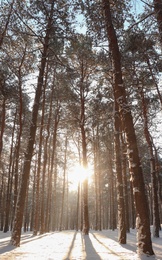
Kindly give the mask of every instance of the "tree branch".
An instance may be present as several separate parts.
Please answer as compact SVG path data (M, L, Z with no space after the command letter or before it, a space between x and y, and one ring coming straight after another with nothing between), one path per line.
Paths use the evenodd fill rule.
M142 18L131 26L125 31L128 31L133 28L133 27L137 25L146 19L150 16L154 14L154 12L152 12Z

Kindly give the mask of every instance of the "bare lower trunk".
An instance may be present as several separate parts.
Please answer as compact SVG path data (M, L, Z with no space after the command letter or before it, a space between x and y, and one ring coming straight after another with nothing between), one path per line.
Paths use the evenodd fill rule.
M65 190L66 180L66 176L67 160L67 135L66 137L65 144L65 148L64 161L64 165L63 180L62 195L61 208L60 221L60 225L59 230L61 231L63 227L63 218L64 212L65 196Z
M115 116L114 120L115 130L115 143L115 163L116 167L117 185L117 193L118 211L118 228L119 226L118 235L118 240L120 244L126 244L126 232L125 213L124 195L123 188L122 167L122 160L121 162L122 154L120 138L120 120L118 110L118 106L116 102L115 104Z
M82 191L83 197L83 233L86 235L90 234L89 233L89 221L88 204L88 179L85 179L83 183L83 193ZM85 136L85 132L84 128L81 129L82 135L82 144L83 160L83 165L86 170L87 168L87 156Z

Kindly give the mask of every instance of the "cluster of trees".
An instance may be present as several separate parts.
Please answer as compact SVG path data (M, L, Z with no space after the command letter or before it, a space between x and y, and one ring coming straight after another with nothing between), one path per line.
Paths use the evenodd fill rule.
M161 55L162 37L162 0L143 1L143 8L137 18L133 12L133 1L110 1L106 0L98 1L32 0L21 1L17 0L1 1L0 21L2 25L0 31L0 146L0 229L5 232L12 230L11 243L16 246L20 245L21 228L33 230L34 235L52 230L73 229L80 229L87 235L90 227L98 230L110 228L119 228L119 243L126 243L126 232L129 232L130 227L138 229L138 251L153 255L150 231L150 224L153 224L153 235L159 238L160 221L162 217L162 184L160 148L155 141L157 137L155 119L161 114L162 97L159 85L162 66ZM70 191L69 180L70 170L77 160L86 170L89 164L93 166L94 173L90 184L86 178L81 185L79 182L77 191ZM78 22L81 18L86 25L86 32L82 34L78 32Z

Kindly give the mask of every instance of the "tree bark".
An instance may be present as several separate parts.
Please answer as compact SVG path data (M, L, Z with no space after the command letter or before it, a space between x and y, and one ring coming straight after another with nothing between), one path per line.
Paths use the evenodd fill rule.
M125 141L122 134L121 134L122 150L122 167L123 183L124 198L125 210L126 226L126 230L128 234L130 231L129 214L130 210L129 212L129 207L128 196L129 198L128 189L128 185L127 168L127 159L126 154L127 150Z
M99 200L98 197L98 189L97 174L97 159L98 155L97 157L98 152L97 149L98 149L97 144L97 136L95 137L94 135L94 142L93 140L94 144L94 177L95 193L95 229L97 232L98 228L98 214L99 216L98 210L99 212L98 207ZM98 127L97 125L97 129L96 133L97 131L96 136L98 133Z
M59 230L62 231L63 221L64 210L65 198L65 190L66 180L66 176L67 160L67 143L68 145L67 141L67 137L66 135L65 144L65 148L64 159L64 163L63 176L63 180L62 195L61 208L60 221L60 225Z
M118 110L118 105L116 101L115 102L115 106L114 125L114 130L115 134L114 135L115 155L116 177L117 175L117 191L118 211L118 240L120 244L126 244L126 232L125 213L125 208L123 187L122 168L122 160L121 162L122 154L121 148L120 133L120 118Z
M4 233L6 233L9 229L9 222L11 207L11 200L13 179L13 158L14 142L14 138L16 125L17 113L17 109L15 112L15 116L13 124L12 135L11 141L10 156L9 166L8 175L8 179L7 188L6 199L5 216Z
M41 227L40 228L40 234L43 234L45 231L45 190L46 176L47 161L48 153L48 143L50 135L50 130L52 114L53 94L54 96L54 85L52 85L51 93L50 98L50 103L48 117L46 131L47 133L45 139L44 148L43 166L42 175L41 196L41 204L40 223ZM44 90L44 96L45 94L45 88ZM48 69L47 67L47 71L48 73ZM46 76L47 78L47 75ZM54 77L55 79L55 76Z
M85 106L84 101L85 103L83 90L81 90L81 115L80 126L81 130L82 144L82 154L83 166L86 171L88 165L87 160L87 151L86 136L84 124L85 124ZM89 221L88 204L88 179L86 178L83 182L83 218L83 233L86 235L90 234L89 233ZM81 84L82 86L82 83Z
M127 152L129 160L129 164L131 176L131 180L133 185L133 189L137 215L136 219L137 233L137 240L138 250L139 254L144 253L150 255L154 255L151 238L150 225L148 214L149 209L147 199L145 192L145 186L144 182L142 169L138 151L136 138L131 111L126 98L126 93L122 78L121 62L121 58L118 43L116 33L112 21L111 13L110 8L110 4L108 0L102 0L105 23L106 30L109 42L109 46L112 56L113 75L114 89L114 94L115 102L117 102L119 109L120 117L127 140Z
M45 91L46 83L44 86L42 102L42 110L41 121L39 137L39 144L38 157L36 179L36 198L35 207L34 222L34 226L33 235L37 235L37 233L39 230L39 226L40 218L39 220L40 212L40 184L41 168L42 150L43 138L43 134L45 111Z
M159 237L159 231L160 223L159 210L158 191L158 183L156 169L154 152L153 151L153 143L148 127L147 104L146 106L146 104L145 97L143 91L143 89L141 89L140 92L141 97L143 114L144 122L144 134L147 142L149 155L150 155L150 163L151 177L152 191L153 209L153 236L155 237Z
M56 211L56 194L57 176L57 171L55 166L56 156L56 148L57 136L58 126L60 118L60 106L57 100L57 107L55 112L54 127L52 139L52 152L49 169L48 180L48 184L47 200L46 205L47 203L46 212L47 215L46 220L46 232L49 232L50 228L50 225L52 230L55 230L56 226L56 213L55 211L54 217L53 215L51 219L51 212L52 208ZM52 189L53 191L53 202L52 199ZM51 221L52 218L52 223Z

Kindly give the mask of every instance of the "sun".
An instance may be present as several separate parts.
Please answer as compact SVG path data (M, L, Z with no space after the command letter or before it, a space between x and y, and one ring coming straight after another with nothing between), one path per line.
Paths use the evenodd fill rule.
M79 164L75 164L77 165L74 165L68 176L69 181L70 185L70 189L73 190L77 190L79 184L82 184L87 178L89 181L92 175L91 171L87 168L85 168L81 165Z

